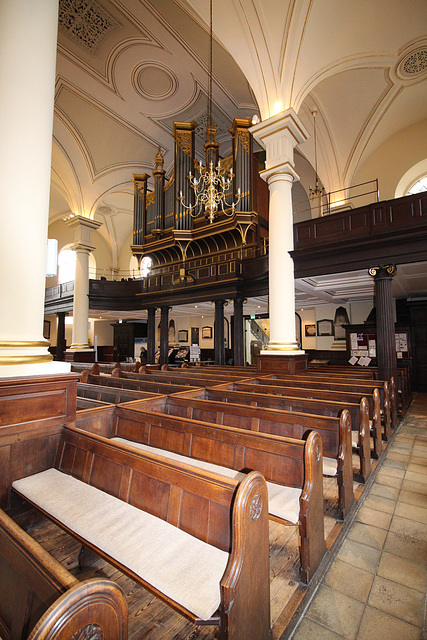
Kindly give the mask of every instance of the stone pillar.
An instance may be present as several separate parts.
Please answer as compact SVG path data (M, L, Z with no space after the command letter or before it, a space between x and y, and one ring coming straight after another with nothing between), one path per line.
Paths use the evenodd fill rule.
M151 307L147 309L147 364L155 364L156 339L156 328L155 321L156 307Z
M48 350L49 342L43 338L44 304L53 117L58 16L58 0L40 0L30 4L26 0L0 1L0 120L3 124L0 151L0 216L1 220L0 251L2 267L0 278L0 377L62 373L70 370L70 365L54 362ZM25 268L20 268L19 259L26 252ZM23 189L31 201L25 200Z
M76 254L76 266L74 288L73 313L72 342L71 346L66 353L74 353L74 360L78 359L79 354L86 360L82 352L94 352L93 348L89 348L88 339L89 299L89 256L95 247L91 245L92 237L92 232L100 227L101 223L91 219L76 215L68 219L67 223L75 232L75 241L73 248Z
M233 357L235 366L244 366L245 363L244 358L244 334L243 311L243 306L244 300L241 298L235 298L234 301L233 344Z
M224 300L215 300L215 305L214 338L215 364L220 365L224 365L225 363L224 328Z
M269 295L270 339L265 350L262 350L258 360L258 368L262 371L271 371L276 370L293 372L307 369L307 357L297 344L295 328L295 303L294 266L290 253L293 249L293 216L291 190L294 179L299 179L294 169L293 153L295 146L307 139L307 132L293 110L289 109L258 124L250 129L254 137L266 151L266 163L261 175L268 184L270 193L269 216Z
M57 340L56 359L60 361L64 360L65 349L66 345L65 338L65 316L68 314L65 312L59 312L56 314L58 319L57 330Z
M160 332L160 356L159 365L168 364L169 337L169 306L162 306L161 309Z
M385 266L378 266L369 268L369 274L374 278L375 284L376 310L377 338L377 344L376 348L378 365L378 373L380 379L390 380L393 375L396 380L397 366L397 360L395 334L394 303L392 292L392 280L397 271L395 265L389 265Z

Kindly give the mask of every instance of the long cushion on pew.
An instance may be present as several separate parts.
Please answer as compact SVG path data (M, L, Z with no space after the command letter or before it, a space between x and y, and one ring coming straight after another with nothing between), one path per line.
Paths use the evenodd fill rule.
M15 481L12 486L20 495L37 504L40 509L93 545L116 559L168 597L177 602L201 619L207 620L216 612L220 604L220 582L228 562L229 554L196 538L159 518L139 509L73 477L52 468L40 473Z
M286 520L294 524L298 524L300 509L300 498L302 490L295 487L286 487L269 482L267 483L269 502L269 513L281 519ZM181 455L167 450L154 447L119 437L110 438L115 441L147 451L200 468L241 481L245 476L245 474L230 468Z

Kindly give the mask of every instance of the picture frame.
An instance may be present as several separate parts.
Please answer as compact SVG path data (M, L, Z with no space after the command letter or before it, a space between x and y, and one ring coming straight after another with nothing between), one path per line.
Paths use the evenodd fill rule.
M46 320L44 320L43 329L43 336L46 340L50 340L50 321Z
M305 324L305 336L308 337L315 337L316 335L316 325L315 323Z
M212 339L212 327L210 326L204 326L206 327L202 327L202 339Z
M329 319L322 319L318 321L317 322L317 334L319 337L326 336L333 336L334 334L334 329L333 320Z
M179 330L178 333L178 342L188 342L188 331L186 330Z

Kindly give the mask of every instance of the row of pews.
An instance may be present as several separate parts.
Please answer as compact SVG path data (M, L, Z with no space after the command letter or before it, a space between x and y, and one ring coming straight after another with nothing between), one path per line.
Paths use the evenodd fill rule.
M401 368L396 379L378 381L376 368L333 367L313 363L305 374L259 376L254 368L215 366L175 369L119 364L72 367L79 372L76 419L63 423L55 441L55 453L41 471L13 479L12 498L22 511L29 505L68 533L83 546L78 562L82 570L101 557L196 625L213 625L220 639L262 640L270 637L270 595L269 522L297 526L299 538L299 576L302 584L310 583L328 548L324 527L325 477L335 484L337 521L345 521L355 504L354 482L366 483L411 401L409 372ZM72 593L102 592L106 581L79 584L75 577L65 576L54 597L50 591L42 607L37 585L52 581L44 570L32 579L33 588L19 599L37 603L16 627L10 622L18 588L10 590L6 614L0 604L0 636L5 640L30 637L57 637L50 620L75 618L75 632L90 625L109 625L111 638L126 637L125 614L126 603L118 586L107 595L91 596L98 605L90 610L89 622L61 601ZM13 574L17 585L23 572L27 583L37 554L39 566L61 571L12 519L0 512L1 561L8 571L0 571L0 581ZM3 540L19 540L11 551ZM104 605L114 619L105 623Z

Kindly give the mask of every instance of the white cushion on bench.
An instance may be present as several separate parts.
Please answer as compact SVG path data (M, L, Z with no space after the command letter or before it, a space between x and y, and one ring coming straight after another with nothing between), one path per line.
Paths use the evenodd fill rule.
M220 603L220 582L229 559L229 554L196 538L174 526L121 500L55 469L49 469L40 473L15 481L12 486L20 493L71 530L137 574L145 581L201 619L207 620L215 613Z
M324 457L323 458L323 475L328 476L332 476L332 477L336 476L337 472L337 462L336 458Z
M300 508L299 501L302 491L300 488L288 487L274 483L267 482L269 505L269 513L279 518L290 522L298 525ZM244 473L219 465L203 461L166 450L114 436L111 440L147 451L171 459L188 464L193 466L229 477L234 478L240 481L245 477Z
M354 430L352 430L352 447L354 448L358 448L359 446L359 432Z

